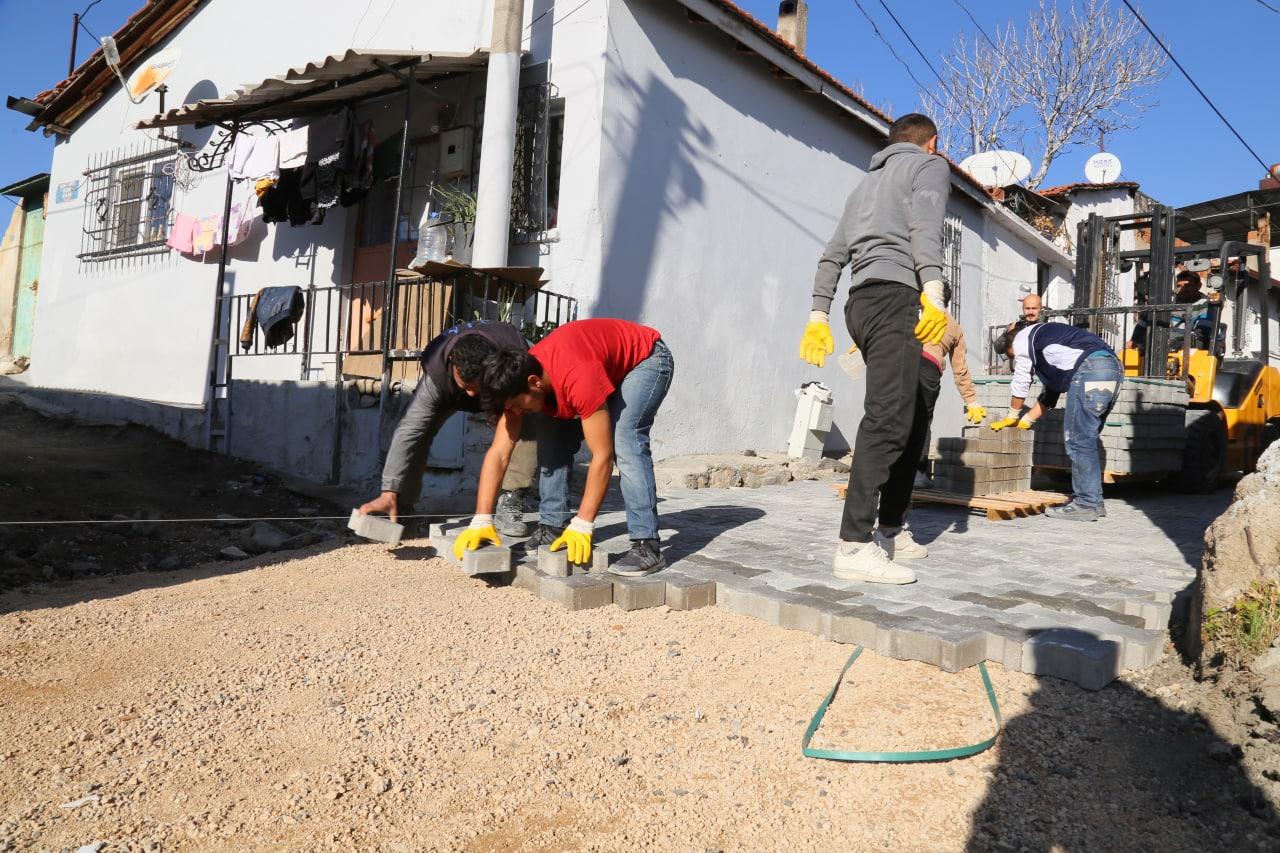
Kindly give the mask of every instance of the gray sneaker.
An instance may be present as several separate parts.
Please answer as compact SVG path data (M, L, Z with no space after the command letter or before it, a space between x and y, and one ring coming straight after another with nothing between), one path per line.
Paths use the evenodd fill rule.
M1087 522L1096 522L1105 512L1100 513L1098 508L1082 506L1073 501L1061 506L1047 507L1045 514L1050 517L1072 521Z
M522 537L528 534L528 526L524 520L524 493L522 489L501 492L496 505L495 516L495 525L499 535L513 537Z
M564 528L554 528L539 524L531 536L526 540L524 544L527 550L532 552L542 547L547 547L554 543L564 532Z
M631 547L628 553L616 561L609 567L609 571L614 574L625 577L634 577L647 575L661 570L666 567L666 563L660 552L660 541L656 539L631 540Z

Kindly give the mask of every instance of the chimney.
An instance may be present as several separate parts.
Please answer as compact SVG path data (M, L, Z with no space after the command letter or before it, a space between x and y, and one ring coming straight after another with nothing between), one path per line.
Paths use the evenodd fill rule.
M1280 163L1270 166L1268 177L1259 181L1259 189L1263 190L1280 188Z
M782 0L779 4L777 31L780 37L792 45L798 53L804 54L806 45L807 25L807 0Z

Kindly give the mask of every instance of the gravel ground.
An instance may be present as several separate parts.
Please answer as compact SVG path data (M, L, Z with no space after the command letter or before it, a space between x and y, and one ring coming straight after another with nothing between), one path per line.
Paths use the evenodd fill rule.
M526 850L991 849L1276 849L1276 783L1249 772L1185 694L1170 705L1153 682L1118 682L1098 693L991 667L1007 728L996 748L971 759L922 765L852 765L804 759L800 734L851 649L710 608L691 612L594 610L570 614L517 589L488 587L445 566L419 541L394 551L364 544L156 574L93 578L5 593L0 607L0 849L57 850L103 841L103 850L252 849ZM819 736L824 744L867 750L952 746L985 737L993 726L974 670L954 675L865 653L850 672Z

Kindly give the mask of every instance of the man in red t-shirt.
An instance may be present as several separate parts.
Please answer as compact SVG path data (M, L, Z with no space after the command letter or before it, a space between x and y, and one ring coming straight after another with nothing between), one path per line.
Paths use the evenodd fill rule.
M528 544L533 547L567 548L571 563L590 562L594 524L617 461L632 550L609 569L623 576L647 575L666 566L659 549L656 485L650 446L651 425L671 383L674 367L672 356L657 330L619 319L591 319L564 324L528 350L502 349L485 360L480 392L486 409L498 418L494 441L485 458L479 484L476 515L455 545L458 555L487 541L500 543L490 517L525 414L539 411L540 526ZM569 517L569 482L573 459L584 437L592 456L583 497L576 516Z

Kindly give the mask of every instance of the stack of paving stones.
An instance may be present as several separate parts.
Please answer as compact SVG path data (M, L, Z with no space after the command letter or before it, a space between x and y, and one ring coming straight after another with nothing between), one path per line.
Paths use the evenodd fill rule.
M967 496L993 495L1030 489L1032 438L1026 430L1010 429L995 431L986 426L964 428L961 438L945 437L937 441L938 461L934 464L934 488Z
M1122 382L1119 396L1104 425L1100 438L1104 470L1120 474L1146 474L1181 470L1186 437L1185 420L1188 403L1186 387L1182 381L1126 377ZM1065 402L1063 397L1054 409L1047 412L1034 428L1034 465L1046 467L1070 468L1063 437ZM1010 377L991 376L975 379L981 403L998 417L1008 408ZM1036 384L1027 398L1030 404L1042 389Z
M531 553L524 548L522 540L515 540L511 547L487 545L465 553L462 561L456 558L452 549L457 536L464 528L431 525L431 541L438 554L470 576L504 581L571 610L578 610L614 605L625 611L665 606L673 610L688 610L714 605L716 589L714 582L691 577L682 572L670 569L647 577L625 578L607 573L610 562L621 556L598 547L593 550L593 562L587 565L570 563L564 550L552 552L542 547Z
M930 549L928 558L912 562L919 581L903 586L862 584L833 577L830 565L842 508L825 483L797 482L775 488L733 492L732 501L716 490L664 489L660 506L661 534L670 568L644 579L628 580L590 571L559 576L538 568L537 558L515 547L493 560L506 570L489 576L570 608L609 606L687 609L715 604L732 612L841 643L859 644L888 657L920 661L956 672L985 659L1014 670L1066 679L1091 689L1101 688L1123 671L1151 666L1162 656L1170 616L1185 612L1203 545L1207 506L1180 494L1151 494L1108 502L1109 517L1080 538L1078 529L1040 516L997 522L969 516L964 509L926 505L912 509L913 535ZM625 516L619 501L611 499L596 521L601 547L625 542ZM433 541L441 555L451 559L454 531L432 527Z

